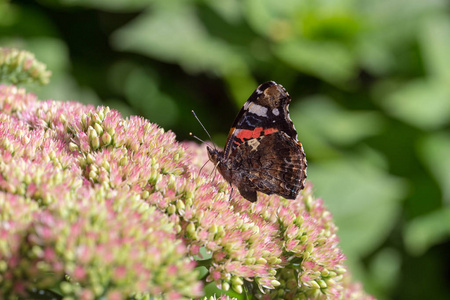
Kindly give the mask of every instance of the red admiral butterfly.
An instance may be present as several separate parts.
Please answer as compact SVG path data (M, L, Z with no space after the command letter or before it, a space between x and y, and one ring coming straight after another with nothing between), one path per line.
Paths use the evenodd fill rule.
M282 85L277 84L273 81L269 81L258 86L241 109L235 120L229 133L224 151L218 151L217 149L207 148L209 158L217 167L220 174L232 185L236 186L243 197L249 201L253 202L257 201L257 191L267 194L277 194L287 199L295 199L303 188L306 177L307 162L302 145L297 138L297 133L289 116L288 108L291 98Z

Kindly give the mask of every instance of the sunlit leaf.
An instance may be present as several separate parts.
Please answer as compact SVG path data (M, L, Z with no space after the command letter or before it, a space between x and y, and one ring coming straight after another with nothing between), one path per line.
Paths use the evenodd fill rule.
M310 153L316 157L324 155L327 156L326 152L335 151L331 148L341 145L344 146L353 144L365 138L379 133L383 127L384 120L382 116L376 112L366 111L349 111L337 105L330 99L325 96L318 95L292 104L291 112L291 116L298 130L302 142Z
M27 40L27 48L35 54L41 60L45 63L52 72L53 79L55 76L59 76L59 74L67 72L70 68L70 62L69 51L67 46L64 42L60 40L55 38L43 37L31 39Z
M445 209L436 211L425 216L419 217L408 223L405 232L405 245L409 252L415 255L421 255L432 246L449 239L450 235L450 207L446 207Z
M177 119L179 111L175 101L165 94L160 91L154 78L152 77L141 69L135 68L125 79L125 91L127 99L140 114L150 120L159 124L163 127L169 127L175 123Z
M370 290L377 290L376 294L385 296L383 297L388 299L387 291L388 291L395 287L395 285L398 281L399 276L401 273L401 267L400 269L402 259L401 254L397 249L391 248L385 248L375 254L368 271L366 275L367 280Z
M213 8L219 15L230 23L234 24L238 22L242 19L242 12L243 14L242 5L242 1L236 0L219 1L213 0L204 1Z
M450 39L448 38L450 35L450 21L447 14L441 14L427 20L422 27L420 38L420 45L423 50L423 54L425 66L429 74L443 82L443 84L447 83L447 87L450 83Z
M418 146L421 160L429 169L439 184L442 192L443 200L450 206L450 140L450 134L446 133L435 133L429 135L421 140Z
M380 99L381 104L385 109L387 113L412 125L425 129L435 129L447 124L450 119L450 87L442 82L433 80L419 79L421 80L410 81L401 88L389 95L384 99Z
M395 65L396 61L395 55L385 43L382 38L371 35L367 37L362 39L357 46L357 50L359 58L359 61L362 67L363 68L372 74L380 76L387 74Z
M53 99L68 101L72 101L75 99L81 99L80 102L88 104L100 104L102 103L98 96L91 87L81 87L67 72L62 74L54 77L49 85L39 89L35 92L41 97L46 97L50 94Z
M342 44L331 41L316 41L297 39L278 44L274 47L275 53L279 58L299 71L318 77L326 81L337 84L349 80L354 76L355 72L356 63L352 55Z
M446 0L415 1L407 0L380 0L376 1L358 1L359 15L364 21L364 28L356 46L360 62L364 68L373 74L386 76L391 72L397 73L399 67L404 69L404 65L399 61L412 52L411 45L416 43L417 35L421 31L422 20L427 19L435 13L446 9L447 5Z
M17 8L12 5L11 5L9 1L0 1L0 26L10 25L16 20L17 16Z
M308 178L315 183L317 194L324 198L325 202L330 209L340 229L339 234L344 252L350 257L360 257L379 245L386 238L393 226L401 208L400 202L405 192L405 185L403 181L391 175L385 170L367 163L365 158L352 156L340 160L311 164L308 171Z
M372 275L377 276L377 282L383 285L383 290L386 290L392 288L394 284L400 270L401 254L397 250L390 248L385 248L376 255L374 260L371 266L371 271Z
M247 68L241 59L238 52L225 42L210 35L198 18L193 7L178 5L168 5L144 13L128 24L120 29L113 35L112 43L118 50L140 53L159 60L178 64L188 72L194 73L204 71L214 74L225 74Z
M234 73L224 77L224 78L228 84L230 92L233 96L234 102L236 105L236 110L239 110L251 94L255 88L258 84L252 77L248 72L242 72L244 71L240 72Z
M246 8L245 13L247 20L252 28L261 35L273 38L273 35L283 35L283 33L274 30L280 23L290 23L289 18L295 12L302 6L302 1L289 0L285 1L273 0L245 0Z
M40 0L49 5L55 5L73 7L88 7L106 10L111 11L133 11L144 8L154 1L150 0Z

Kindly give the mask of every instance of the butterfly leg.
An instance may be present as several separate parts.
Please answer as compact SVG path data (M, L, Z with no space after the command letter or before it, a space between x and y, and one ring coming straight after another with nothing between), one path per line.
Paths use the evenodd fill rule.
M231 201L232 196L234 189L234 187L232 186L229 198L229 201Z

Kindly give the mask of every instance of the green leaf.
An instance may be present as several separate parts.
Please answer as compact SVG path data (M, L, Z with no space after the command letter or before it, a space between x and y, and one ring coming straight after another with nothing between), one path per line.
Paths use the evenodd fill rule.
M363 282L366 290L379 299L390 299L389 292L390 291L395 288L398 283L399 277L402 274L401 271L402 256L399 250L388 246L382 248L371 256L371 260L367 263L351 260L349 267L352 273L357 278Z
M229 23L236 24L241 21L242 17L242 1L236 0L219 1L213 0L205 0L206 3L218 14L225 20Z
M306 151L317 157L328 156L336 151L334 146L347 146L358 142L365 138L378 134L384 126L384 118L376 112L370 111L352 111L346 110L340 107L327 97L323 95L317 95L293 104L291 110L291 116L295 124L303 144L307 146Z
M440 81L424 79L419 79L407 83L399 89L388 95L384 99L380 99L380 103L385 109L387 113L407 123L420 128L429 130L438 128L447 124L450 118L450 89L448 85Z
M422 161L429 169L439 184L441 189L444 202L450 205L450 139L450 134L446 133L433 133L420 140L418 146L419 155Z
M52 81L56 75L57 76L66 72L70 69L71 66L69 50L66 45L62 40L54 38L48 37L40 37L38 38L33 38L27 40L26 48L33 53L43 62L47 65L48 69L52 71Z
M421 255L431 247L441 242L450 240L450 207L446 207L446 208L415 219L408 223L405 229L405 245L409 252L415 255Z
M189 73L208 72L215 74L224 74L233 73L241 69L246 70L246 65L240 56L238 51L234 49L226 42L209 35L207 30L198 18L193 7L175 4L168 4L142 14L134 20L114 33L112 37L112 43L115 48L124 51L136 52L160 60L172 63L177 63Z
M148 6L153 1L145 0L42 0L40 1L48 5L58 6L75 7L87 7L110 11L126 12L139 10L144 8Z
M203 278L209 273L208 269L204 266L201 266L194 269L198 272L198 279L202 279Z
M426 20L421 28L419 37L425 66L428 72L432 77L437 79L448 85L450 84L450 38L449 40L450 32L450 21L447 14L442 13Z
M394 68L397 61L395 55L391 50L387 42L382 39L382 37L379 37L375 34L368 34L368 36L364 36L359 42L357 46L357 53L361 67L369 72L378 76L385 76Z
M332 213L340 230L339 235L344 252L349 258L356 259L368 253L380 245L387 236L393 226L400 211L400 201L405 193L405 185L403 181L391 175L385 170L375 165L368 164L368 157L352 155L339 160L321 163L310 164L308 171L308 177L314 184L316 195L322 197Z
M226 292L216 287L215 283L213 282L211 282L204 287L205 295L207 297L211 297L215 295L217 297L219 297L221 295L228 295L228 296L236 298L238 300L242 300L246 299L245 291L243 294L238 294L232 290L226 291Z
M283 61L299 71L312 75L334 84L341 84L349 80L355 75L356 67L356 62L354 57L350 51L343 44L332 41L316 41L300 39L296 39L277 44L274 48L275 54Z
M420 128L429 130L439 128L447 124L450 118L450 55L450 40L446 37L450 36L450 22L447 16L442 14L438 14L432 18L427 19L421 23L419 34L419 40L423 55L423 60L428 76L423 78L412 80L403 85L403 87L388 95L383 95L381 102L387 112L395 117Z
M0 0L0 26L8 26L12 24L16 21L18 13L17 9L15 6L11 5L9 1L2 0L1 2Z
M194 259L197 261L203 261L211 259L212 255L212 253L208 253L205 247L201 247L199 253L201 255L194 255Z
M167 95L160 91L156 81L149 72L145 72L142 68L137 68L132 71L124 78L125 82L125 92L128 100L140 113L151 121L157 123L163 127L171 127L177 120L179 111L177 105L174 100Z
M376 253L372 262L370 266L370 276L372 277L372 281L376 283L379 290L384 291L394 288L398 277L401 271L400 267L402 258L401 255L397 249L389 248L385 248L380 251Z
M246 8L244 12L248 23L249 23L253 30L264 36L270 37L271 36L280 34L280 32L276 32L274 29L280 21L286 23L290 23L289 17L299 10L302 5L302 1L288 0L283 1L275 0L245 0Z

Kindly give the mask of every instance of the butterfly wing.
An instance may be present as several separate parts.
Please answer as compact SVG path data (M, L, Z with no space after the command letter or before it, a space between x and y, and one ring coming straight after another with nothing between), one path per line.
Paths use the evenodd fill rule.
M285 89L281 85L277 84L273 81L269 81L260 85L253 93L246 102L235 119L229 133L224 151L224 158L226 159L235 152L236 148L241 144L251 139L274 132L279 131L285 132L291 139L297 140L297 133L293 123L290 118L288 109L291 98Z
M303 188L306 177L306 170L307 164L305 155L301 143L293 139L285 133L280 131L249 140L239 145L236 152L236 156L232 164L233 176L239 176L233 180L238 188L243 197L252 202L256 201L256 191L268 194L277 194L288 199L295 199Z
M269 81L260 85L248 99L237 116L232 126L223 152L217 152L216 156L210 156L211 160L216 163L219 171L227 181L238 188L241 195L251 202L257 201L257 191L268 194L277 194L289 199L295 199L301 189L303 189L306 176L306 158L301 144L297 139L297 133L289 116L288 108L291 98L285 89L273 81Z

